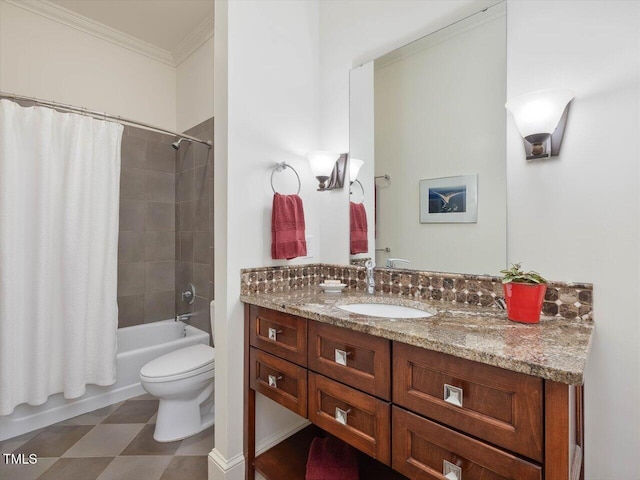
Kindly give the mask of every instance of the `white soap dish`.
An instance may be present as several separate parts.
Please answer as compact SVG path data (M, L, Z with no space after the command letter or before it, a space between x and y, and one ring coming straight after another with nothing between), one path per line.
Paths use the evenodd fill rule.
M341 283L334 284L336 283L329 284L323 283L322 283L318 286L325 292L323 293L332 294L338 294L342 292L342 290L348 285Z

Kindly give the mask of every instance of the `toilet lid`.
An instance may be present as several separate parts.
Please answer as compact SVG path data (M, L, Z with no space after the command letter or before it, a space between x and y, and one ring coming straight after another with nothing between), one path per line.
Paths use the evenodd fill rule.
M215 362L215 349L207 345L202 344L198 344L177 350L161 356L149 362L140 370L140 374L145 377L152 378L166 377L183 374L206 366Z

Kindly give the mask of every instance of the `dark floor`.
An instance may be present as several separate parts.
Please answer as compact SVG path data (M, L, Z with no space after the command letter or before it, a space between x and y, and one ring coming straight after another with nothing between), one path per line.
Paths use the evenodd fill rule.
M185 440L169 443L160 443L153 440L153 433L158 402L147 394L130 400L88 413L24 435L0 442L0 453L37 454L38 462L32 465L7 465L4 456L0 456L0 479L5 480L175 480L207 480L207 455L213 448L213 428Z

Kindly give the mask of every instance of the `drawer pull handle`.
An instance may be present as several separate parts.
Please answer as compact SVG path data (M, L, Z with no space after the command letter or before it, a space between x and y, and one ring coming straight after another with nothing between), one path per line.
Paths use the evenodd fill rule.
M283 378L282 375L276 377L275 375L268 375L268 383L270 387L277 388L277 381L282 379Z
M456 465L443 459L443 474L446 480L462 480L462 469Z
M269 328L268 331L268 338L273 341L277 341L277 335L282 333L284 331L280 330L276 330L275 328Z
M444 401L448 403L459 407L463 407L463 389L458 387L453 386L448 384L444 384Z
M351 355L353 353L348 351L337 349L335 349L335 363L339 364L340 365L347 366L347 357Z
M335 409L335 418L337 422L343 425L347 425L348 414L351 410L349 409L345 410L341 409L337 406Z

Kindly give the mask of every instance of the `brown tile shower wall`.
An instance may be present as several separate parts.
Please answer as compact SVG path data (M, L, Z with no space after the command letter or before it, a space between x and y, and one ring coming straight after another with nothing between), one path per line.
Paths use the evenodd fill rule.
M456 303L470 305L496 307L495 299L503 295L500 277L395 269L375 269L374 274L376 290L384 293L452 304ZM348 285L348 289L366 291L366 276L365 267L319 264L243 269L241 273L241 293L247 295L265 292L281 292L306 288L321 283L326 279L336 279ZM587 283L549 282L543 306L544 315L592 321L592 306L593 286Z
M175 175L175 150L171 147L174 137L125 125L122 143L120 197L120 226L118 260L118 287L119 327L123 327L172 318L175 314Z
M176 294L175 301L177 313L192 312L190 324L207 332L211 331L210 323L209 304L213 297L213 150L203 145L183 142L177 153L176 196L176 231L175 238L176 272ZM213 117L183 133L205 140L213 140ZM194 304L189 305L182 300L181 293L191 282L195 287L196 295Z

